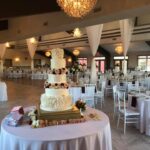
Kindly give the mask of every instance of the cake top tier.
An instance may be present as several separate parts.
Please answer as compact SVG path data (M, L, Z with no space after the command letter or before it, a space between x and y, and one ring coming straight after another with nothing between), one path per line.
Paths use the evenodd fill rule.
M57 49L52 49L51 52L53 60L54 59L60 59L64 58L64 50L59 48L55 48Z

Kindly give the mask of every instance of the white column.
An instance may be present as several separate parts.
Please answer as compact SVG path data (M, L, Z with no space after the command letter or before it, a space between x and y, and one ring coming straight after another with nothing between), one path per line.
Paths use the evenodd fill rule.
M35 52L37 48L38 42L36 41L33 42L32 39L34 38L31 38L26 40L27 42L28 49L31 59L31 70L34 70L34 58Z
M34 70L34 59L31 59L31 70Z
M121 38L123 49L124 57L126 57L128 51L132 36L132 34L134 26L134 20L132 19L123 19L125 20L120 20L120 26L121 34ZM126 60L124 60L123 65L123 73L126 74L127 72L127 64Z
M127 62L128 61L124 60L123 59L122 70L125 76L127 73Z
M3 59L0 59L0 77L4 76L3 75Z
M97 80L96 67L96 63L94 58L96 54L98 47L100 43L101 36L103 27L103 24L99 24L101 25L97 25L86 27L86 31L87 33L88 39L92 54L93 57L91 65L91 80L90 82L95 84Z
M6 49L6 47L5 43L1 44L0 45L0 77L4 76L3 75L3 60Z

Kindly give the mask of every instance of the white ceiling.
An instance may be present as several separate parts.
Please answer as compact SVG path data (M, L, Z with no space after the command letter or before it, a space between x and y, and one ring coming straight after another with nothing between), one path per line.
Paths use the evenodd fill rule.
M42 40L39 44L38 50L45 50L58 47L64 48L70 50L68 51L72 51L74 49L79 49L81 52L81 56L87 56L91 55L91 52L89 46L85 28L81 28L83 35L81 38L74 38L72 34L70 34L65 31L57 33L51 34L46 35L42 36ZM147 15L143 16L137 17L136 28L135 26L134 31L131 44L130 43L129 51L133 52L142 51L150 51L150 46L144 41L150 41L150 15ZM101 42L100 43L101 46L109 52L114 54L114 50L117 44L120 43L120 32L119 21L113 21L115 22L105 23L104 25ZM13 46L15 44L16 46L16 50L25 50L27 49L25 40L20 40L22 41L18 41L12 42ZM139 29L143 29L141 30L139 32ZM39 39L39 37L35 37L38 39Z

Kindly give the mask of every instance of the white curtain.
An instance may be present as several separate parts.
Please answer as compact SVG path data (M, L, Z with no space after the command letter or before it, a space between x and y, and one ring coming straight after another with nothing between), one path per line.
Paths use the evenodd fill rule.
M34 42L34 43L31 42L31 38L26 40L27 42L28 49L31 59L31 70L34 70L34 58L35 52L37 48L38 42Z
M4 44L0 44L0 75L2 78L3 74L3 60L6 49L6 45Z
M124 58L125 57L126 57L128 49L129 49L130 41L131 43L132 34L134 26L134 20L132 19L123 19L125 20L120 20L120 25L121 35L121 39L123 47ZM127 72L127 63L128 62L124 61L123 66L123 71L125 75Z
M92 52L92 56L93 56L91 64L91 80L90 82L95 84L97 81L96 67L96 63L94 58L96 54L98 47L100 43L101 36L103 27L103 24L99 24L101 25L97 25L86 27L86 30L87 34L90 47L90 48Z

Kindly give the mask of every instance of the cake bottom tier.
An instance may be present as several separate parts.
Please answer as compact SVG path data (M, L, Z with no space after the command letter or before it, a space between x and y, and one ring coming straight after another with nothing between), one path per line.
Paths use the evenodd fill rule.
M40 109L39 107L38 110L38 119L46 120L50 121L57 120L61 120L76 119L80 119L81 117L81 115L79 109L75 106L73 106L72 109L64 111L52 112L45 111Z
M67 110L72 109L72 103L71 96L67 95L69 96L63 96L65 95L59 96L47 96L46 94L42 94L41 97L41 101L40 108L41 110L50 111L63 111Z

